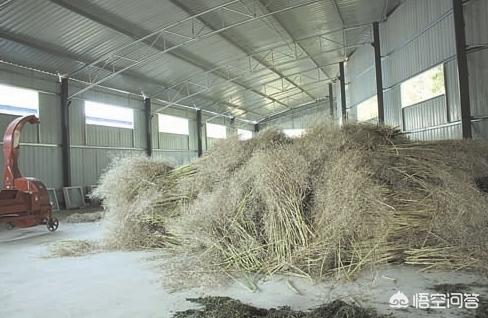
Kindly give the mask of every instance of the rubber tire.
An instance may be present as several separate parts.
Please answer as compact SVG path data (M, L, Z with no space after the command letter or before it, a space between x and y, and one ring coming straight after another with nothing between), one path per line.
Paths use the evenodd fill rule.
M53 232L57 230L59 226L59 222L57 218L55 217L50 217L46 223L47 229L51 232Z

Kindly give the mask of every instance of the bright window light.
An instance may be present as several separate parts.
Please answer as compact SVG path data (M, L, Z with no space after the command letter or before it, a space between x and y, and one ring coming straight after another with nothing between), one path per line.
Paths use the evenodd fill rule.
M189 120L185 118L167 115L162 114L158 114L159 132L165 133L185 135L189 135Z
M39 95L37 91L9 86L4 85L0 85L0 113L22 116L29 115L38 115L39 111Z
M216 138L221 139L226 138L226 127L222 125L214 124L210 123L206 123L206 125L207 137L212 138Z
M285 135L291 138L296 138L300 137L305 133L305 129L284 129L282 130Z
M374 95L374 96L361 103L357 105L357 120L360 122L367 121L378 117L378 108L377 95Z
M252 138L253 136L253 132L249 130L239 129L238 128L237 132L239 140L248 140Z
M85 104L85 112L86 124L93 125L99 125L104 126L121 128L134 129L134 116L133 109L101 103L96 102L86 101Z
M444 69L442 63L406 81L401 84L401 93L402 107L406 107L412 105L417 104L423 101L445 94Z

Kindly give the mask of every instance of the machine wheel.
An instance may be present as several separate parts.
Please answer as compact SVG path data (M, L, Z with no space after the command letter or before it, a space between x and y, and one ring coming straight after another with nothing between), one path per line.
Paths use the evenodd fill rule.
M7 224L7 230L11 230L15 228L15 224L10 222L8 223Z
M57 230L59 225L59 223L58 219L54 217L50 217L47 221L46 223L47 229L51 232L53 232Z

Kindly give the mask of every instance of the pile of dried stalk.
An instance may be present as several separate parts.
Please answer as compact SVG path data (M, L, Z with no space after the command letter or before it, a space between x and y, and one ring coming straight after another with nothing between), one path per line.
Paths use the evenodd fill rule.
M199 266L217 271L259 273L263 274L288 273L317 279L328 276L351 277L366 266L389 263L403 263L420 265L427 269L472 269L484 271L488 266L488 196L477 188L476 179L488 175L488 145L473 141L412 142L392 128L367 125L350 124L340 128L329 124L312 129L301 138L291 139L276 131L265 131L249 141L238 141L235 137L224 140L200 159L189 165L174 169L159 161L143 158L128 158L115 162L101 179L96 195L103 200L112 227L107 237L112 248L137 248L170 247L179 252L197 255Z

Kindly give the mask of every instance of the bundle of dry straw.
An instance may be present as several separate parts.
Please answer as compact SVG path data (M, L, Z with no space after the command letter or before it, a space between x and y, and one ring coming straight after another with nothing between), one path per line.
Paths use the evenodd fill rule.
M467 269L486 270L488 245L488 197L476 187L475 180L488 172L488 145L474 141L412 142L392 128L357 124L347 125L341 128L323 124L297 139L291 139L276 131L264 131L255 138L244 142L231 137L217 145L202 158L187 166L172 169L163 163L145 158L120 159L102 178L96 194L103 200L113 226L109 238L113 246L128 248L178 246L177 250L199 254L200 266L220 270L269 274L287 273L316 278L333 275L349 278L366 266L391 262L415 264L432 269Z
M178 205L185 200L184 194L177 193L173 190L177 180L192 174L193 170L189 167L185 167L174 169L168 163L157 160L150 160L144 157L135 157L115 158L106 172L102 176L98 185L92 195L102 200L106 210L105 217L108 232L105 244L108 248L118 248L129 249L161 247L177 243L171 234L167 232L165 224L166 220L177 215Z

